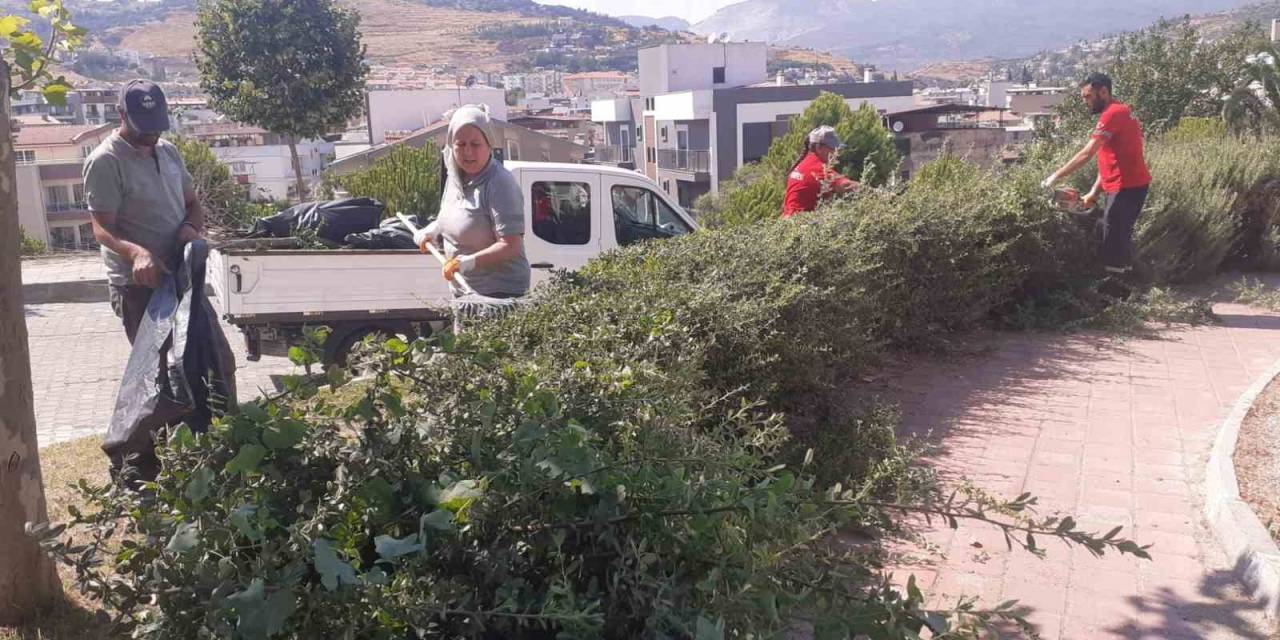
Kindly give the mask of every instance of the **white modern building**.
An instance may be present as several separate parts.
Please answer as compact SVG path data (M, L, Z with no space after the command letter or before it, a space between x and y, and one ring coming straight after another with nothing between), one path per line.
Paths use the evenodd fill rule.
M298 196L292 158L288 144L282 137L259 128L236 123L211 123L187 127L187 135L207 144L218 158L230 168L235 179L246 190L246 195L252 199L296 200ZM323 140L304 140L296 144L304 179L310 195L319 184L323 172L334 159L334 143Z
M639 51L640 91L638 96L593 101L590 119L604 126L604 139L594 148L597 162L631 168L657 181L661 188L686 207L702 194L718 191L719 184L733 175L739 167L763 157L774 139L787 133L791 117L801 114L823 91L841 95L853 109L869 103L882 114L910 109L915 105L911 81L792 86L767 81L767 46L762 43L718 43L708 44L663 45Z

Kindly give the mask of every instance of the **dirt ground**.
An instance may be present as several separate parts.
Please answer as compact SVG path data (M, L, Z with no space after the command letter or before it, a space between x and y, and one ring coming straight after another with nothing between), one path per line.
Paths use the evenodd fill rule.
M1242 425L1234 457L1234 461L1242 497L1255 511L1274 539L1280 540L1280 380L1268 386L1248 414Z

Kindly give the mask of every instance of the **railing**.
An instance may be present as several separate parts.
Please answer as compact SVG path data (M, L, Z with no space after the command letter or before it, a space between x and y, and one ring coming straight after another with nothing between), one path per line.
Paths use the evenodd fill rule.
M46 213L55 213L69 211L82 211L87 210L87 206L85 202L50 202L46 204Z
M696 173L710 173L710 152L706 150L674 149L657 149L657 163L659 168L663 169L685 171Z
M597 162L607 164L628 164L634 161L632 148L625 146L604 146L595 148L595 156Z

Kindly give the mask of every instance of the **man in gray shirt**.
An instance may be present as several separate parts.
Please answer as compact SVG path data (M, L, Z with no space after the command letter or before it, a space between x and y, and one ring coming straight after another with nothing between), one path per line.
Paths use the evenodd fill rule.
M150 300L151 293L187 244L203 234L203 214L191 177L177 148L159 136L169 128L166 99L159 86L145 80L132 80L122 88L118 105L123 125L96 148L86 160L83 171L87 204L92 214L93 231L106 264L113 308L123 322L127 337L132 343Z

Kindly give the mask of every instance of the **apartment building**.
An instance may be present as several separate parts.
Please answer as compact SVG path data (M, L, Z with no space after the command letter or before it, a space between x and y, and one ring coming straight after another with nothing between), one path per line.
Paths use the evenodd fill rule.
M84 159L113 131L114 125L57 125L22 126L14 137L16 180L20 224L29 236L42 240L51 248L72 249L96 249L97 245L93 237L89 211L86 206L82 172Z
M632 79L624 73L611 71L604 72L589 72L563 75L562 83L566 94L571 97L594 99L611 97L623 91L632 83Z
M427 126L443 118L444 114L462 105L475 104L487 105L491 116L505 120L507 116L506 94L503 89L484 86L473 86L410 90L370 91L366 94L367 128L370 146L381 144L387 140L388 132L412 132Z
M638 95L593 101L592 120L603 126L603 139L596 142L595 161L633 169L655 180L663 190L687 208L700 195L715 191L743 165L763 157L774 139L788 132L790 119L804 111L823 91L838 94L854 109L867 102L883 113L908 109L914 106L912 82L880 82L793 86L769 82L767 71L767 46L762 43L716 43L708 44L667 44L639 51L640 89Z
M257 127L236 123L219 122L189 125L185 129L186 135L207 144L218 159L229 167L236 181L245 191L246 197L253 199L296 200L298 197L291 153L287 141L281 136ZM334 157L334 143L323 140L303 140L296 144L304 179L311 193L319 183L322 174Z

